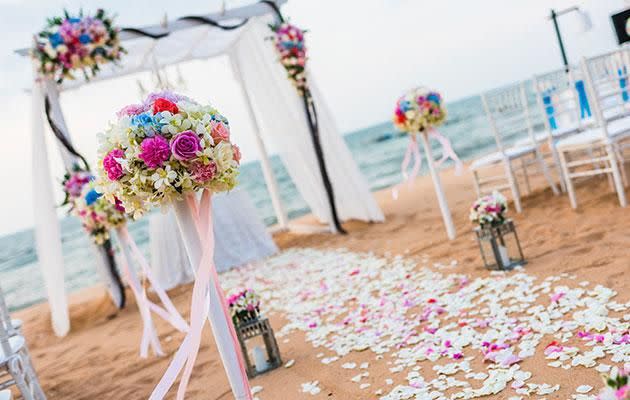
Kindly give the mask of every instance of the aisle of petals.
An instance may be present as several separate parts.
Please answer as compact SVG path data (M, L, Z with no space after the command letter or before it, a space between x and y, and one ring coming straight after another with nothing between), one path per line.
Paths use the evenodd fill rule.
M326 354L317 350L321 362L333 368L357 370L352 380L369 397L384 400L415 399L466 399L501 393L502 398L518 399L533 395L544 396L558 391L564 382L544 382L544 377L521 368L522 361L535 356L546 358L550 367L566 369L577 368L592 368L595 375L630 365L630 302L621 304L614 300L617 294L611 289L583 281L579 283L574 275L562 274L541 280L527 274L525 269L504 273L482 273L483 277L473 278L457 273L457 263L429 265L427 257L418 262L397 256L386 258L340 250L293 249L286 251L262 264L222 274L225 289L247 287L256 290L263 297L264 309L281 313L289 322L276 333L279 338L301 330L314 348L325 349ZM374 352L374 364L384 363L392 376L378 383L369 379L370 363L356 364L343 359L351 352ZM580 400L595 399L598 389L587 385L573 387L571 398ZM317 396L321 391L316 376L312 381L302 383L302 393ZM264 389L259 388L259 397L264 399Z

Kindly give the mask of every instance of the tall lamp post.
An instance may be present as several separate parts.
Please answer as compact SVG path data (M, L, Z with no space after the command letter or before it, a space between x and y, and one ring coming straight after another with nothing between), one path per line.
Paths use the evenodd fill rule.
M569 68L569 64L561 32L559 26L558 21L558 17L574 12L578 13L581 21L581 27L584 32L590 30L591 26L591 22L589 16L577 6L574 6L563 10L557 11L555 9L551 9L551 12L549 18L553 23L562 57L563 63L568 73Z

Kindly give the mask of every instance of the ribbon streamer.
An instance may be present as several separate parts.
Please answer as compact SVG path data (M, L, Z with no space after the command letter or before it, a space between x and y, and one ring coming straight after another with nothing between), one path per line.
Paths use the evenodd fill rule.
M208 317L210 298L209 291L215 291L213 298L220 299L222 313L229 331L234 351L237 356L242 384L245 390L246 400L252 400L251 391L247 377L240 346L230 315L223 291L219 284L219 278L213 261L214 255L214 235L212 227L212 217L211 192L205 189L198 208L194 195L186 196L186 202L193 215L195 227L200 240L203 251L201 259L196 271L191 303L190 329L162 378L150 396L149 400L160 400L164 398L179 374L183 371L177 393L177 400L183 400L199 350L202 332L205 322Z
M116 229L122 245L126 247L121 253L123 271L135 296L141 316L143 320L143 334L140 347L140 356L146 359L150 346L156 355L163 356L164 352L162 351L154 324L151 316L151 312L155 313L171 324L175 328L181 332L188 332L189 328L186 322L181 316L164 290L159 284L153 275L148 263L138 248L137 245L129 233L126 226ZM132 256L141 267L143 272L155 292L163 303L164 308L154 303L148 299L145 289L135 273L131 268L127 259L127 253L125 250L131 251Z
M398 199L400 189L406 184L411 186L420 172L422 164L422 160L417 139L415 135L411 135L410 140L401 165L401 173L404 180L392 189L392 196L394 200ZM442 157L436 163L436 168L438 168L445 162L450 159L455 162L455 174L460 175L463 168L463 164L455 152L449 140L435 129L431 129L428 133L428 137L436 140L442 145ZM408 175L407 170L412 157L414 161L411 172Z

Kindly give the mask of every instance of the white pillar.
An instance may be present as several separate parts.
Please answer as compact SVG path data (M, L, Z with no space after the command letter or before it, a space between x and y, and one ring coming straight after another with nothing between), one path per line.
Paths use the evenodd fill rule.
M229 323L224 316L221 303L225 302L224 293L218 293L216 286L211 283L208 290L209 306L208 318L215 340L216 345L223 363L235 400L245 400L250 398L247 389L243 386L238 357L238 353L233 349ZM195 273L200 264L203 254L202 244L196 226L194 215L195 210L191 209L186 201L177 201L173 205L181 235L192 266Z
M102 246L92 246L97 253L96 262L96 267L102 282L106 287L110 294L115 305L120 308L122 304L122 298L123 296L115 278L110 270L107 260L106 249ZM60 102L60 93L59 88L56 82L47 78L44 82L45 95L47 95L50 103L50 111L51 117L55 123L63 132L68 142L72 142ZM67 151L62 144L55 140L66 170L71 171L74 165L79 162L78 158ZM41 109L44 110L43 103Z
M32 154L33 204L37 255L47 293L53 329L57 336L66 336L70 329L70 324L68 308L64 284L64 262L62 252L62 244L56 204L54 197L45 137L43 113L44 107L44 96L40 84L34 82L32 92Z
M432 151L426 133L420 133L419 135L422 141L427 159L427 161L431 175L439 205L448 237L451 240L455 239L456 233L452 218L444 192L439 174L435 167Z
M280 229L288 229L288 217L287 212L282 202L278 186L264 142L261 136L261 130L256 117L250 97L247 91L235 58L231 55L230 57L235 77L238 82L250 116L250 120L254 127L254 134L259 154L264 177L271 199L273 207Z

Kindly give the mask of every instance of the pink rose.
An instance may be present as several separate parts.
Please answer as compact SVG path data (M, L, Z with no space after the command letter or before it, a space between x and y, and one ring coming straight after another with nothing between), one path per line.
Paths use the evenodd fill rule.
M216 163L212 162L205 164L201 162L196 162L191 165L191 169L192 175L195 180L199 182L204 183L213 179L216 174L218 169Z
M154 169L163 166L164 162L169 159L171 154L168 141L163 137L157 134L156 136L144 139L141 144L142 152L137 156L143 160L148 167Z
M181 161L186 161L195 157L197 152L201 150L200 140L195 132L188 130L178 134L171 139L170 148L172 153L175 158Z
M224 124L220 122L216 122L213 126L212 130L211 135L215 142L215 144L217 144L222 141L229 141L230 137L230 133L228 128Z
M112 150L104 157L103 162L103 166L106 172L109 179L113 181L119 180L124 174L122 167L116 159L124 158L124 150L117 148Z
M236 162L240 164L240 161L242 157L242 155L240 151L240 148L236 145L234 144L232 145L233 149L233 158Z

